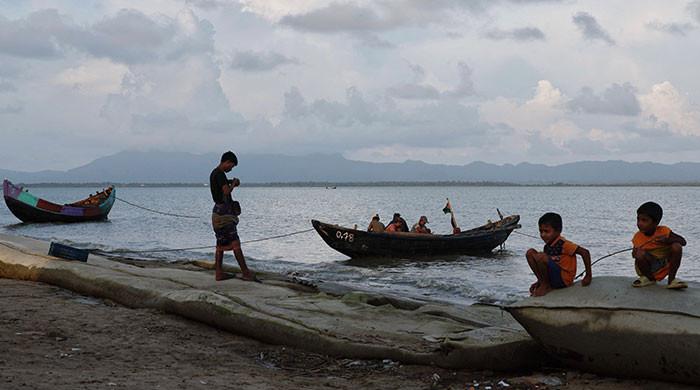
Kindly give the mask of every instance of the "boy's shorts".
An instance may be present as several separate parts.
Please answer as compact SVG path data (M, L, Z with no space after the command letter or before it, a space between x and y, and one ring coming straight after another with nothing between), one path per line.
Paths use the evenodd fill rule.
M568 287L564 282L561 276L561 268L557 262L556 262L550 257L547 263L549 281L551 287L555 289L559 289Z
M658 255L662 255L666 253L653 253L649 252L653 256L654 260L650 262L650 268L651 272L654 276L656 281L662 280L669 274L670 270L670 264L668 260L668 256L661 257ZM643 276L640 270L635 266L636 271L639 276Z

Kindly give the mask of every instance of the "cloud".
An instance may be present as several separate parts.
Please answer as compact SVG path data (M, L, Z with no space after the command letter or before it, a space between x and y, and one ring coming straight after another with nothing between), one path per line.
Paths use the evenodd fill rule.
M358 5L354 3L332 3L322 8L316 9L303 14L284 16L279 23L302 31L323 33L338 32L377 31L390 29L399 25L401 21L390 15L383 15L371 8Z
M245 51L239 51L234 53L230 65L232 69L251 72L266 71L272 70L285 65L293 65L299 63L297 59L288 57L276 52L270 51L265 52Z
M647 29L667 33L672 35L681 36L685 36L691 31L697 28L696 26L690 23L666 23L658 21L653 21L646 24Z
M79 90L85 94L100 95L118 92L120 90L123 77L128 72L128 68L124 65L120 64L116 64L106 59L91 59L78 66L69 68L62 71L54 77L54 83L58 85L67 86Z
M579 12L572 17L572 19L574 24L579 28L585 39L590 40L600 40L612 46L616 44L609 34L602 28L593 16L586 12Z
M422 83L425 78L425 69L418 65L409 65L414 74L415 82L396 85L387 89L387 94L394 98L410 100L432 100L444 98L460 98L472 95L475 93L472 78L472 70L466 63L460 62L458 65L458 81L453 88L441 91L434 86Z
M700 23L700 0L696 0L689 2L687 6L687 9L690 14L690 16L696 20L696 22Z
M375 99L368 98L358 88L348 88L344 100L317 99L310 101L304 98L298 88L291 88L285 95L285 109L279 124L264 129L255 135L265 140L264 148L268 150L288 150L293 147L297 152L312 151L322 149L326 151L341 152L365 148L369 145L376 146L395 144L398 140L403 145L418 147L449 147L458 144L480 145L496 136L489 133L490 126L479 122L478 113L475 107L463 105L455 100L441 100L419 104L412 108L404 110L379 97ZM250 140L257 145L262 145L260 140Z
M534 27L525 27L509 30L494 29L487 31L484 35L485 37L492 40L505 40L505 39L517 41L534 41L539 40L543 41L546 40L545 34L538 28Z
M441 97L441 93L435 87L428 85L423 85L406 83L388 88L387 93L394 98L405 99L416 99L420 100L425 99L438 99Z
M0 81L0 93L9 92L15 92L17 91L17 87L12 83L8 81Z
M525 131L534 131L551 126L565 117L563 108L565 103L565 98L559 89L554 87L549 80L539 80L534 95L524 103L500 97L483 103L478 107L481 119L493 125L504 124L515 129Z
M666 130L672 133L687 136L700 136L700 107L691 103L688 98L684 96L669 82L665 82L653 85L650 92L640 96L639 100L642 108L642 115L644 119L643 125L655 129Z
M13 104L9 104L2 106L0 106L0 115L9 114L18 114L22 112L23 112L24 108L22 104L20 103L11 103Z
M42 58L46 59L63 57L68 49L75 49L100 58L108 58L114 61L129 64L177 60L188 55L213 52L213 26L207 21L198 19L191 11L182 11L175 19L163 16L152 18L136 10L121 10L116 15L102 19L91 26L82 26L59 14L57 10L43 10L32 13L25 18L13 21L0 17L0 53L25 58Z
M405 0L370 2L344 2L322 3L322 7L315 2L301 2L298 7L294 8L288 4L272 6L263 1L247 0L246 8L264 14L279 18L280 24L302 31L320 33L355 32L381 32L403 27L422 27L432 23L443 23L447 20L454 20L462 14L480 14L492 7L505 2L524 5L529 4L551 2L559 2L559 0L509 0L505 1L479 0L464 1L460 0ZM519 34L532 34L532 30L528 32L519 32Z
M614 83L603 92L601 96L596 95L592 89L588 87L582 88L577 96L572 99L567 103L567 107L571 110L591 114L604 114L630 116L637 116L641 111L640 105L636 95L636 89L629 83L620 84Z
M129 64L134 63L145 63L159 61L175 61L190 55L204 54L213 52L213 26L207 20L201 20L190 11L184 11L178 14L176 18L162 16L156 19L151 18L136 10L121 10L115 16L103 19L95 24L81 37L73 39L71 43L96 57L106 57L115 61Z
M62 56L61 44L71 37L77 28L69 25L65 18L60 15L56 9L33 12L24 19L10 20L0 15L0 53L25 58L36 58L41 59L54 58Z
M207 10L214 10L235 4L224 0L186 0L186 4L188 4L200 9Z
M358 33L353 35L357 38L363 46L379 49L392 49L396 47L393 43L381 38L377 34L367 33Z

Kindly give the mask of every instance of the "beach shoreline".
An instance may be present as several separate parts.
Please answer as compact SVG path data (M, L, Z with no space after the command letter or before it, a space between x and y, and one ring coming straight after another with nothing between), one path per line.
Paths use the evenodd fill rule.
M608 378L562 369L502 373L482 370L451 370L428 366L404 365L393 361L341 359L282 346L266 344L176 316L149 309L130 309L109 301L84 296L53 286L37 282L0 279L0 345L6 346L0 353L0 388L54 389L58 390L108 388L151 389L209 389L213 388L258 389L300 388L307 389L461 389L493 387L504 388L503 382L512 388L623 389L641 389L656 385L672 389L689 389L685 386L649 381L637 381Z
M269 276L263 285L239 281L214 282L212 272L203 268L204 264L148 264L147 269L135 262L107 260L96 255L85 263L64 261L44 255L47 243L26 238L3 236L0 263L3 277L22 280L0 279L0 345L7 345L0 354L2 388L40 388L65 389L122 386L126 388L378 388L428 388L465 389L473 385L518 388L591 388L644 388L656 382L610 379L554 367L539 362L536 345L511 322L489 308L439 306L353 291L325 292ZM313 346L302 340L321 342L333 350ZM211 307L205 311L196 311L205 302ZM256 330L247 329L250 322L255 320ZM663 384L664 388L688 388L681 386ZM449 347L445 356L437 347Z

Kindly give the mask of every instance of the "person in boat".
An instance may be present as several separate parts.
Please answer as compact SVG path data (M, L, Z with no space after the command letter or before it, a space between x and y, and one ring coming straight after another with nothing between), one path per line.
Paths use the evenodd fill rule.
M432 234L431 231L426 225L428 222L428 220L426 216L421 216L419 220L416 224L414 224L411 230L412 233L425 234Z
M373 232L380 233L385 231L385 227L383 223L380 222L380 218L378 214L375 214L372 219L367 229L368 232Z
M592 279L590 252L585 248L565 239L561 234L563 225L561 215L550 212L543 215L538 221L540 236L545 243L543 251L539 252L531 248L526 253L527 262L537 278L536 282L531 285L530 292L532 296L543 296L553 289L567 288L573 284L577 265L577 255L582 257L586 271L581 286L589 286Z
M392 221L387 227L386 230L388 232L408 232L409 230L407 224L407 222L403 219L399 213L394 213Z
M233 251L242 273L242 280L257 281L255 275L248 269L245 258L240 245L240 241L237 231L237 225L239 221L240 205L232 199L232 191L241 184L238 178L230 180L225 175L238 165L238 158L232 151L227 151L222 156L219 165L210 173L210 191L215 204L212 213L212 224L216 239L215 266L215 277L217 281L233 278L235 275L223 273L223 256L225 251Z
M682 247L686 245L686 240L681 236L675 233L668 227L659 225L663 214L661 206L654 202L646 202L637 209L637 226L639 230L633 237L633 248L632 255L635 260L635 268L639 278L633 282L633 287L643 287L654 284L668 276L668 284L665 288L674 289L681 289L689 287L686 283L676 278L676 274L680 266L682 255Z

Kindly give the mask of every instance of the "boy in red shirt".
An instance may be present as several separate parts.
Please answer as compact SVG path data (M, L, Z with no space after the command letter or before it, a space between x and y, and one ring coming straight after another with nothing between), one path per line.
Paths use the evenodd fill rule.
M538 221L540 236L545 243L543 252L539 252L532 248L527 251L526 258L530 267L537 278L530 288L531 296L542 296L554 289L569 287L573 284L576 271L577 262L576 255L581 256L585 266L586 274L582 281L582 286L588 286L591 282L592 277L591 268L591 260L589 251L585 248L567 240L561 236L562 226L562 219L560 215L551 212L543 215Z
M639 230L633 237L633 250L632 255L635 260L635 268L639 278L633 282L633 287L643 287L654 284L668 276L668 284L666 288L673 289L683 289L688 287L686 283L676 279L676 274L680 266L682 255L682 247L686 245L686 240L681 236L672 232L670 228L659 225L663 212L661 206L653 202L646 202L637 209L637 226Z

